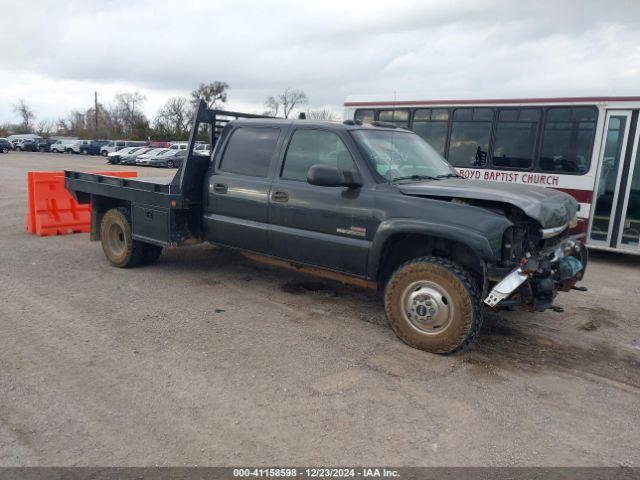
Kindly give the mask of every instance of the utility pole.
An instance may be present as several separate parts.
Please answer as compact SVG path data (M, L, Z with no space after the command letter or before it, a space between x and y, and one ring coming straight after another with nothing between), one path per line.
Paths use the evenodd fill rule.
M98 96L97 91L94 91L94 107L95 127L95 132L97 137L98 127L98 113L99 115L98 108Z

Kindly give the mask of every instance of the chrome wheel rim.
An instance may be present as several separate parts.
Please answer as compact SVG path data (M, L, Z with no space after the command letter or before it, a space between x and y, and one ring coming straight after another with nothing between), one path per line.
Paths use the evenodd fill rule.
M423 280L412 283L405 288L401 297L401 307L404 318L419 332L431 335L440 334L446 330L452 323L454 312L454 307L450 297L444 288L436 283L430 281Z

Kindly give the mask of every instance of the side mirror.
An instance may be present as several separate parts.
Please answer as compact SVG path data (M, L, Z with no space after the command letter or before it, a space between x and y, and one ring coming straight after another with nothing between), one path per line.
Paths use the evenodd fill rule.
M359 188L362 184L361 182L353 172L341 171L336 167L318 164L310 167L307 174L307 182L312 185L328 187L338 187Z

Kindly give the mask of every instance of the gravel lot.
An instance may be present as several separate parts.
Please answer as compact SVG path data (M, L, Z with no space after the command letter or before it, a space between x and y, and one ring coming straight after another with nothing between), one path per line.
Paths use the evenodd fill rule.
M558 303L567 309L564 314L511 312L489 316L475 344L465 353L442 357L412 349L399 342L388 326L377 294L257 264L207 245L166 251L156 265L132 270L110 268L98 243L89 242L87 234L41 238L23 233L27 170L110 169L101 158L13 152L0 156L0 432L0 465L345 465L640 465L640 258L594 253L585 283L590 292L562 294ZM138 169L145 176L172 175L170 170Z

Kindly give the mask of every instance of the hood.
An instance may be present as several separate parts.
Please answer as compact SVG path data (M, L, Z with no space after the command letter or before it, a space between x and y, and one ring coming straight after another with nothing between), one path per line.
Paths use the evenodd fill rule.
M538 221L543 228L549 228L561 226L571 221L579 208L576 200L568 194L549 188L494 182L478 181L455 178L422 182L400 184L396 185L403 194L415 196L442 197L484 200L506 203L518 207L530 217Z

